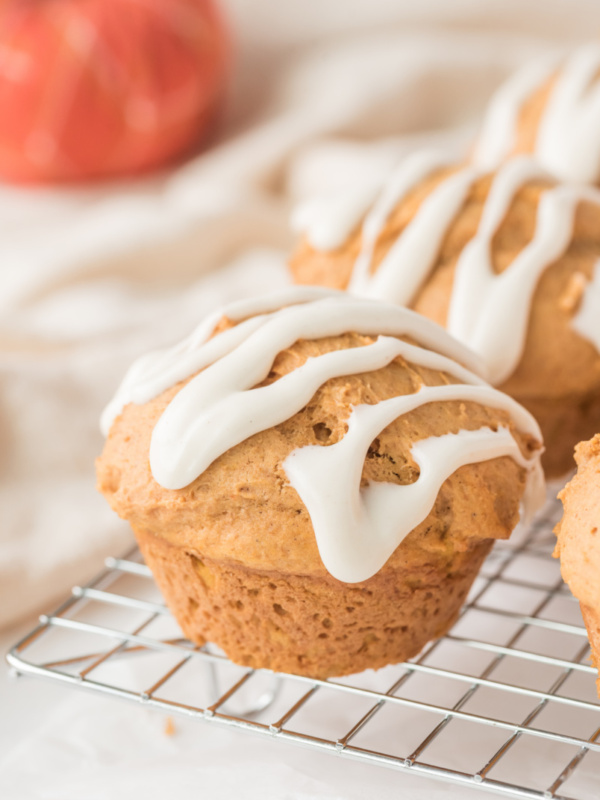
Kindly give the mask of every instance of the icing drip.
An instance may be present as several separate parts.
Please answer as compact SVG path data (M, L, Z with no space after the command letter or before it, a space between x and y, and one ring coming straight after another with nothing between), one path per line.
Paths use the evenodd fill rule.
M561 185L543 192L538 205L536 229L532 240L503 272L495 274L491 260L492 239L500 226L518 189L532 179L547 177L529 158L518 158L509 162L497 173L489 193L477 233L462 251L457 263L446 328L458 339L469 343L474 350L481 355L488 368L490 382L500 384L512 374L520 359L524 348L532 298L539 280L546 268L563 255L571 241L575 215L579 202L586 200L600 205L600 191L587 186Z
M430 402L471 401L507 411L521 430L541 440L539 427L530 414L512 399L487 385L472 369L478 360L434 323L408 310L336 292L296 289L253 304L241 304L223 309L226 316L243 320L236 326L208 339L219 319L214 315L181 345L140 360L130 371L112 411L125 401L146 402L175 376L178 381L204 366L172 399L153 430L149 462L155 479L168 490L186 487L223 453L254 434L284 422L304 407L323 383L332 378L381 369L396 358L453 375L459 384L423 387L414 394L392 398L373 406L360 405L352 410L347 434L335 445L303 448L292 453L283 468L309 511L326 568L336 577L349 582L363 580L378 571L403 537L429 514L442 482L461 465L508 455L528 470L530 484L536 487L540 480L539 454L527 461L507 429L470 431L430 438L415 444L411 450L422 474L412 486L376 484L360 491L360 478L366 452L373 439L397 417ZM277 354L301 339L317 339L350 331L378 336L373 344L333 351L306 360L303 365L270 384L253 389L268 376ZM423 344L414 346L398 338L405 335ZM540 500L535 491L529 500L530 511ZM374 537L366 537L371 525ZM457 357L468 367L456 364ZM403 504L410 499L410 510Z
M341 441L328 447L310 446L293 451L283 464L285 472L310 514L321 558L328 571L339 580L351 583L365 580L380 570L405 537L427 517L434 505L440 486L455 471L462 466L502 456L510 456L524 467L528 466L510 432L504 428L494 431L487 428L428 438L417 442L411 448L412 457L420 469L420 475L414 483L406 485L372 482L365 489L360 488L363 461L374 438L398 416L428 401L463 398L459 387L424 388L415 395L393 398L373 406L361 405L355 408L348 422L348 432ZM328 488L327 503L322 502L323 486ZM330 475L337 475L333 483Z
M255 298L234 302L208 316L191 334L175 346L154 351L137 359L126 373L114 397L102 412L100 423L101 431L106 437L114 421L128 403L143 404L172 386L217 360L237 346L253 330L262 325L262 318L246 319L267 313L285 306L332 296L335 292L315 287L292 287L271 294L263 298ZM207 343L216 326L224 316L233 321L247 320Z
M361 236L361 250L358 257L349 283L348 290L362 295L370 280L370 268L378 238L394 208L404 199L409 192L436 170L447 166L447 160L435 152L423 151L414 153L401 162L398 168L393 172L389 181L385 184L382 192L363 224Z
M368 273L373 250L372 246L361 253L356 263L348 290L373 298L392 299L400 305L408 305L424 281L433 265L448 229L464 202L471 186L479 175L473 168L467 168L452 175L441 183L422 203L414 217L391 247L373 275ZM373 232L376 228L375 219L378 224L377 238L385 223L382 215L375 214L365 222L365 231L368 223L373 222Z
M501 86L491 100L473 156L473 163L485 172L497 169L513 152L517 142L517 126L520 110L525 101L542 85L549 79L557 64L557 59L554 57L542 59L526 65Z
M209 316L190 336L174 347L157 350L138 359L127 372L114 397L101 415L101 430L106 437L113 422L128 403L144 404L167 389L236 350L253 333L271 321L273 313L285 307L324 300L334 304L334 318L329 319L330 329L321 321L316 321L319 311L315 312L312 306L302 313L305 327L289 334L290 345L303 336L307 338L338 334L357 329L358 324L363 324L362 333L386 334L400 336L411 330L425 344L468 366L472 370L480 372L484 369L474 353L446 336L442 329L419 315L409 312L410 317L399 315L397 307L384 305L359 298L349 298L346 293L313 287L292 287L264 297L241 301L228 305ZM209 338L223 316L233 321L245 320L235 327L224 331L214 338ZM285 346L275 347L268 368L256 384L266 377L274 357ZM358 315L356 321L341 313L342 306L350 313L355 311Z
M598 261L595 266L593 277L591 281L586 286L579 309L572 322L573 329L582 337L592 343L600 353L600 261Z
M591 44L579 49L568 58L559 73L545 108L538 130L535 151L540 163L560 180L593 183L600 179L600 83L594 81L600 71L600 44Z

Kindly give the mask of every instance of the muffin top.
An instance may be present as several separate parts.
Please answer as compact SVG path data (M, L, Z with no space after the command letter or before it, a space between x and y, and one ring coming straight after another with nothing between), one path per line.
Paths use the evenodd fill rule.
M582 442L576 447L575 459L578 466L576 475L559 494L564 507L563 518L556 528L557 543L554 555L560 558L562 576L574 595L585 605L600 610L600 582L597 578L600 574L600 434L596 434L590 441Z
M249 567L331 575L348 583L365 580L385 566L411 556L425 563L432 557L446 557L453 548L466 548L470 538L506 538L516 523L521 496L532 509L541 497L540 430L531 416L513 400L487 385L476 373L477 358L428 319L398 307L325 290L296 288L258 300L236 303L216 313L179 346L141 358L130 370L102 419L108 442L98 462L99 487L116 511L137 529L148 531L201 553L203 557L236 561Z
M496 173L487 173L472 165L447 165L434 153L417 153L402 162L362 221L330 214L329 223L339 231L336 248L325 250L316 244L309 206L300 210L299 223L305 234L289 265L297 282L349 289L356 294L406 305L437 321L482 357L490 382L523 399L542 396L549 398L588 394L600 388L600 191L592 186L560 185L528 156L509 160ZM321 215L319 226L325 225L328 217Z
M545 57L528 64L514 75L496 92L489 106L481 133L474 152L474 161L484 169L495 169L512 155L523 153L533 154L538 162L559 180L597 184L600 179L600 43L594 42L578 48L565 58L554 56Z

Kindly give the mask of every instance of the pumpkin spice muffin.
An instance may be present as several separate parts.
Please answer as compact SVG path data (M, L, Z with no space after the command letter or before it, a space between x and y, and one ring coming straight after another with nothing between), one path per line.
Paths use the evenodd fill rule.
M292 289L278 295L231 305L211 318L178 347L143 358L130 371L102 419L108 438L97 464L99 488L114 509L131 524L145 558L185 635L196 643L215 642L238 664L324 678L398 662L416 655L427 641L444 633L454 621L481 564L496 539L507 539L518 520L521 500L532 509L540 499L540 430L527 411L475 375L476 358L435 324L404 309L317 289Z
M417 153L402 162L363 219L323 214L316 225L307 204L295 218L303 236L289 264L296 283L322 285L407 306L440 323L482 357L491 383L515 398L534 414L541 426L546 447L543 466L550 477L557 477L571 469L573 445L600 428L600 191L589 186L559 184L528 157L513 158L492 174L471 165L449 165L433 153ZM335 246L324 249L318 241L329 224L328 241Z
M578 467L576 475L559 494L564 507L563 519L556 527L557 543L554 555L560 558L562 576L579 602L591 645L591 654L594 665L600 670L600 463L600 433L590 440L577 445L575 457ZM600 677L597 684L600 697Z

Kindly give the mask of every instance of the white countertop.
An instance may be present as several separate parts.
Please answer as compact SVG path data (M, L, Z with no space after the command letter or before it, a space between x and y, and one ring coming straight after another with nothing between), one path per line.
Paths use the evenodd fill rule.
M226 729L217 729L203 722L175 718L173 735L166 735L166 720L160 712L35 678L10 676L5 660L0 665L0 795L7 800L131 800L131 796L142 796L147 800L168 796L183 800L195 800L200 796L214 798L255 797L264 800L322 800L366 800L404 797L413 800L436 800L465 797L465 789L377 766L367 765ZM0 648L3 654L36 623L34 619L1 633ZM476 800L491 796L487 793L468 789L468 796Z

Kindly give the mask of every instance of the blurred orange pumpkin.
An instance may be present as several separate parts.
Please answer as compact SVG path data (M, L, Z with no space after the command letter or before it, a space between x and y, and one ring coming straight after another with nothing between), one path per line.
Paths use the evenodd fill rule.
M135 174L155 168L194 150L208 134L220 105L228 71L230 51L228 34L220 12L213 0L0 0L0 179L18 182L56 182Z

